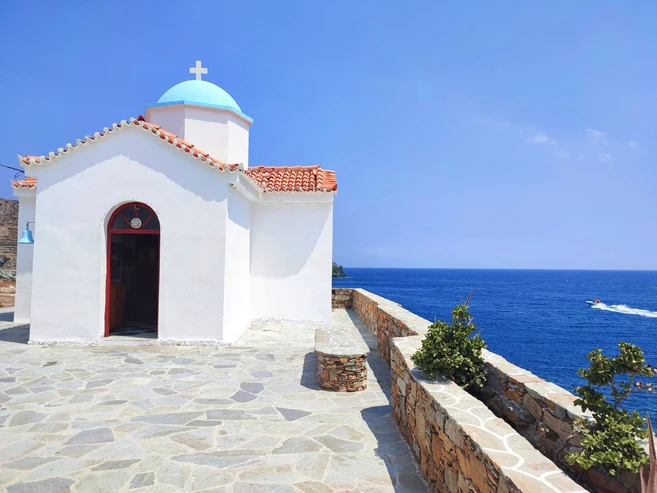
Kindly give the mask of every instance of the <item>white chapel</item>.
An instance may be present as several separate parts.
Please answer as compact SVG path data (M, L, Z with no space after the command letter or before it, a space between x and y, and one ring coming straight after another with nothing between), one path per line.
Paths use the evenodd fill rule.
M331 271L334 197L337 192L335 173L316 166L273 167L249 165L249 129L253 121L225 90L201 78L208 71L198 62L190 71L196 77L173 86L146 110L145 118L125 120L43 156L18 156L26 178L11 183L19 202L19 230L25 230L18 245L15 322L30 323L30 343L91 342L112 336L148 337L171 342L235 342L250 325L272 323L329 325L331 314Z

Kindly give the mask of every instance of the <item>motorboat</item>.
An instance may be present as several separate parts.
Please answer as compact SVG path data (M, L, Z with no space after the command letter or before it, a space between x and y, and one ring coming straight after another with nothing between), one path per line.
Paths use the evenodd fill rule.
M597 299L595 299L591 301L589 300L587 300L586 303L590 305L594 305L602 303L601 300Z

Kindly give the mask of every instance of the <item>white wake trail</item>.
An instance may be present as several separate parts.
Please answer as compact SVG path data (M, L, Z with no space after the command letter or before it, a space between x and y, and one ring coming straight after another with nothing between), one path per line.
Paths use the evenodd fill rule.
M636 315L649 318L657 318L657 311L652 311L640 309L632 308L625 305L607 305L603 303L597 303L591 306L591 308L600 310L607 311L624 314L632 315Z

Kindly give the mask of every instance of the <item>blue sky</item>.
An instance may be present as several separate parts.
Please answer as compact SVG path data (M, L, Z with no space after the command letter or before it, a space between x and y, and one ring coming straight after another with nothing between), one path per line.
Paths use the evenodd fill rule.
M563 268L657 269L657 177L655 131L657 122L656 3L587 1L517 2L233 1L164 2L4 2L0 9L0 93L2 106L0 163L15 167L17 154L43 154L118 121L137 116L173 84L189 78L188 69L198 58L210 69L206 79L226 89L254 121L251 132L251 164L290 165L319 163L337 172L339 188L335 206L334 259L345 266L416 267ZM1 196L10 197L10 170L1 170Z

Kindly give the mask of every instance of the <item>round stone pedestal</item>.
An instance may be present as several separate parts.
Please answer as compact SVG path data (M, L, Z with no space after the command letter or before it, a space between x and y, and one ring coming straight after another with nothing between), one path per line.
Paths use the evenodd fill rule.
M326 389L341 392L353 392L367 389L367 369L366 360L369 353L369 348L355 328L333 329L317 329L316 336L315 350L317 355L318 377L320 386Z

